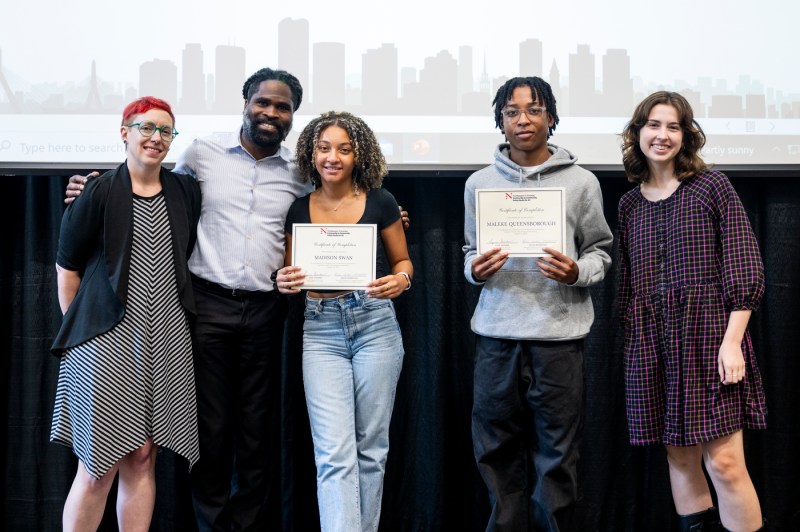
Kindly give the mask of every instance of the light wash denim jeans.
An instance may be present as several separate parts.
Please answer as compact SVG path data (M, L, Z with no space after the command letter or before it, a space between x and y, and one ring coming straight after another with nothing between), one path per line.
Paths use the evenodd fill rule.
M404 354L401 335L392 301L367 297L363 291L356 291L333 298L306 298L303 347L303 374L305 394L314 444L321 528L323 532L378 531L385 467L389 444L389 430L396 389Z

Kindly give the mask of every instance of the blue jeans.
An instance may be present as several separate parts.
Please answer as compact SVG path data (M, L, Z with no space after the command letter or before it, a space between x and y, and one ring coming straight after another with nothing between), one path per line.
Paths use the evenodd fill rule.
M326 532L378 531L385 467L389 443L389 430L396 389L404 354L401 335L391 300L368 298L363 291L355 291L338 297L322 299L306 296L303 348L303 379L315 453L321 529Z

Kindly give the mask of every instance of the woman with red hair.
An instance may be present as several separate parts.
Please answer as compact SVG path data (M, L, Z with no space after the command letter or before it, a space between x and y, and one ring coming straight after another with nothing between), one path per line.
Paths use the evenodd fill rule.
M200 211L200 190L194 179L165 170L161 165L177 133L171 107L164 101L150 96L132 101L124 110L120 132L128 159L118 167L88 182L82 195L67 208L62 221L56 265L59 302L65 316L51 351L61 359L51 436L52 441L71 447L79 460L78 470L64 507L63 530L95 530L99 525L114 478L118 475L117 517L120 530L148 530L155 498L155 463L157 447L166 447L188 460L190 468L199 458L194 380L189 322L195 310L187 262L193 248Z

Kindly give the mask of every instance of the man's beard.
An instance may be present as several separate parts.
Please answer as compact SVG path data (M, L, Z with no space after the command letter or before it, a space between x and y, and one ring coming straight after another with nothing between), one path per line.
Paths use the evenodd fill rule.
M285 138L287 133L279 121L261 120L256 121L245 114L244 124L244 128L251 141L258 146L264 148L272 148L280 145ZM267 123L274 127L275 131L266 131L259 128L261 123Z

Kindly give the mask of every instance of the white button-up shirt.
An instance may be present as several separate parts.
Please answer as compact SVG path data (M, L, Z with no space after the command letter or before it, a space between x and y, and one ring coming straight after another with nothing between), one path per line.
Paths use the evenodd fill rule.
M273 156L257 160L241 145L239 132L217 134L195 140L183 153L174 170L196 177L202 191L202 208L197 233L197 242L189 262L190 271L201 278L231 288L250 290L270 291L274 288L269 275L284 264L285 241L284 226L288 210L295 199L309 193L314 188L297 176L292 152L284 146Z

